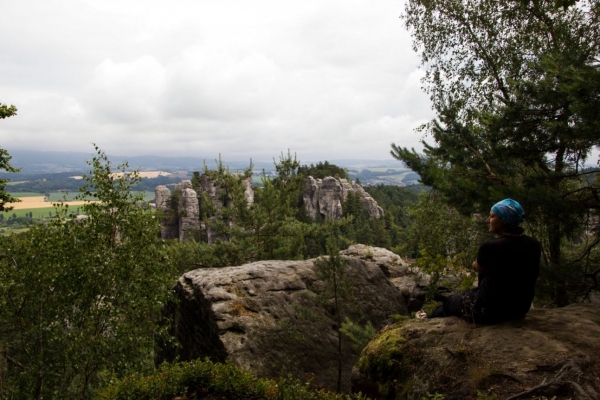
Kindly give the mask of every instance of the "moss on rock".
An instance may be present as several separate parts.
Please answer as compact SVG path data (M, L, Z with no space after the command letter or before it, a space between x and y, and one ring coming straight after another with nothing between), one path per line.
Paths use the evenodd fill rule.
M412 371L408 357L410 350L402 329L403 323L398 323L388 327L381 332L365 347L355 368L354 374L361 376L362 382L377 382L377 392L385 397L394 397L393 395L397 389L401 389L408 383ZM374 392L372 387L368 392Z

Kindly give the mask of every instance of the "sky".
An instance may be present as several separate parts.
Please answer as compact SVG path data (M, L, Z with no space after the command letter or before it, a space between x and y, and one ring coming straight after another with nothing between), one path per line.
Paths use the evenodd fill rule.
M420 59L412 49L412 41L400 18L404 7L404 0L295 0L22 0L3 2L0 19L0 103L17 105L19 115L0 121L0 147L8 149L93 152L92 142L111 155L133 155L192 156L233 160L270 160L289 150L303 162L342 159L390 159L390 143L420 149L421 134L414 129L434 117L430 102L421 87Z

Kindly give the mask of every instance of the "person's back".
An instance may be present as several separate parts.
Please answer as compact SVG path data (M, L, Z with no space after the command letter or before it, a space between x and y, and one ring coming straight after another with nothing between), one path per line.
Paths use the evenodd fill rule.
M476 298L481 314L481 322L492 323L521 318L528 312L533 300L535 283L539 274L540 255L541 251L539 242L535 239L525 235L504 235L499 238L488 241L481 246L478 254L477 261L483 270L479 275L479 288Z
M473 267L479 274L479 286L475 289L450 296L444 303L433 311L427 318L445 317L454 315L475 323L497 323L514 319L523 318L530 308L534 295L535 284L538 276L541 253L541 246L537 240L523 234L523 229L518 225L524 221L524 211L519 203L511 199L505 199L493 205L487 221L490 232L501 236L481 244L477 258L473 263Z

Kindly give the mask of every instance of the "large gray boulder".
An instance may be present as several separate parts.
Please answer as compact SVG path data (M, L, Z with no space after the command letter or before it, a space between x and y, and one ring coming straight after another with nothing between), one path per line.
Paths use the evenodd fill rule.
M422 272L411 263L389 250L360 244L356 244L341 252L341 254L371 262L379 267L394 286L401 292L408 310L410 312L418 311L423 307L426 297L428 286L431 280L430 276Z
M362 391L373 398L392 399L420 399L436 392L445 394L445 399L478 399L477 391L487 395L496 395L498 399L551 399L600 399L600 304L574 304L560 309L532 309L524 319L490 326L469 324L455 317L425 320L409 320L386 327L366 347L352 373L353 391Z
M205 356L219 362L228 359L262 377L280 377L289 373L298 378L314 377L313 384L335 389L337 380L337 343L339 323L333 312L335 308L330 286L320 274L317 259L301 261L262 261L240 266L215 269L197 269L184 274L176 284L175 291L179 302L175 312L175 334L181 344L181 348L166 355L167 360L179 356L183 361ZM390 322L390 315L408 313L401 292L386 278L385 268L399 267L399 259L389 261L385 267L382 257L379 262L359 256L342 254L351 295L340 300L341 315L362 326L369 322L378 330ZM349 371L358 359L358 350L353 349L351 341L344 336L341 355L343 389L350 388Z

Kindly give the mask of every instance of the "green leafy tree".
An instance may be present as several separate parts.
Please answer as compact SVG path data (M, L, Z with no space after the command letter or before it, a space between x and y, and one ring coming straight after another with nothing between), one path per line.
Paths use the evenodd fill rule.
M469 289L477 276L473 271L471 266L477 255L478 248L482 242L491 238L486 229L481 217L473 216L465 216L443 202L440 195L436 191L422 194L419 203L412 207L409 212L413 223L408 227L407 232L405 246L400 253L409 252L416 258L415 265L431 276L428 294L428 300L432 300L438 285L457 291L463 291ZM452 278L447 281L441 281L442 276Z
M322 179L329 176L350 181L348 170L345 168L340 167L334 164L330 164L327 160L323 162L318 162L316 165L312 164L310 166L304 165L298 169L298 173L306 177L311 176L317 179Z
M0 273L0 398L88 398L109 380L134 371L149 371L153 369L153 353L155 338L160 332L161 306L169 297L169 287L175 278L162 252L157 221L152 211L143 203L141 194L135 195L129 189L140 179L134 171L117 179L106 155L96 147L97 155L91 160L92 173L83 177L87 182L78 197L87 203L82 207L88 218L80 221L72 220L67 205L56 209L56 217L46 224L33 226L27 233L1 238ZM126 164L116 169L125 172Z
M592 149L600 144L600 71L598 61L600 54L600 1L583 0L565 10L557 7L554 1L516 2L499 3L489 0L444 2L436 0L412 0L407 3L404 19L413 36L415 49L420 53L426 72L423 85L431 98L438 118L421 128L433 139L434 144L424 143L424 155L392 144L392 155L403 161L421 176L422 182L442 194L444 201L466 214L473 212L487 213L492 204L504 197L518 198L529 214L529 228L542 243L544 263L553 268L581 262L598 242L592 241L571 258L565 257L564 248L569 239L589 229L586 225L590 211L600 209L599 182L582 169ZM565 289L558 285L555 297L557 304L566 304Z
M15 198L6 192L5 190L8 180L4 179L0 179L0 212L5 211L9 211L14 208L6 205L10 203L19 202L20 200ZM10 165L11 156L9 154L6 150L0 148L0 171L4 170L4 171L16 173L21 170ZM0 119L4 119L16 115L17 109L14 105L8 106L4 104L0 103Z

